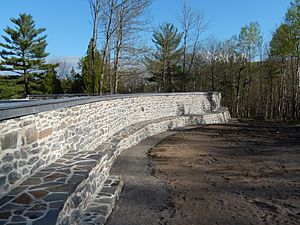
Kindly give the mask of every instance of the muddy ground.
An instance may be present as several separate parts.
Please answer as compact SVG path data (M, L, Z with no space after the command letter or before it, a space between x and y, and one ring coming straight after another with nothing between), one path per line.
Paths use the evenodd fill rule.
M224 125L209 125L196 128L177 131L159 142L155 147L149 150L148 156L136 149L140 154L137 160L143 159L149 165L144 167L142 175L143 179L151 179L152 184L146 182L142 185L132 185L133 181L139 179L138 175L141 168L135 168L137 177L130 176L132 181L128 183L128 174L122 174L126 168L130 168L130 163L123 162L123 166L112 170L117 174L121 174L125 181L125 186L120 201L107 224L163 224L184 225L217 224L224 225L235 224L240 225L247 224L300 224L300 126L285 126L275 123L249 122L232 122ZM136 151L131 151L132 159L136 156Z

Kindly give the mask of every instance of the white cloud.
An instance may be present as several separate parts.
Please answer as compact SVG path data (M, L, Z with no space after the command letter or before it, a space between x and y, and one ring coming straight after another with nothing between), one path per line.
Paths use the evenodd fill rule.
M82 57L76 56L65 56L63 57L52 57L47 60L47 62L52 63L65 63L69 65L75 69L78 69L78 65L79 59Z

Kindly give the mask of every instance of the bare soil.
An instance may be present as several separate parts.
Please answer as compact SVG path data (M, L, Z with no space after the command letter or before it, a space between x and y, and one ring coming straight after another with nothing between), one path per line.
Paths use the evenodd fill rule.
M227 225L232 224L242 225L247 224L300 224L300 126L286 126L276 123L250 122L234 122L223 125L209 125L180 131L166 138L149 152L151 174L160 180L166 182L169 195L167 206L169 212L168 216L162 218L160 224L188 225L213 224Z
M300 126L289 126L277 123L271 123L248 121L244 122L233 122L223 125L209 125L163 133L149 138L123 152L118 158L110 173L123 177L124 185L120 199L107 222L106 225L213 225L285 224L300 224Z

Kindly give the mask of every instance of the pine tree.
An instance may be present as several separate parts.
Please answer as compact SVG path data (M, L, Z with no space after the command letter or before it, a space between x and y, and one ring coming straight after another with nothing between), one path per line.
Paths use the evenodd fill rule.
M70 93L77 94L81 93L83 92L83 88L84 86L81 74L77 73L74 69L73 67L72 70L70 72L70 76L72 80L72 84Z
M18 18L11 18L11 22L15 24L15 28L6 27L4 31L8 36L1 35L5 42L0 44L0 46L4 49L0 51L0 56L3 60L1 63L1 70L11 71L20 75L23 77L24 85L24 95L27 96L30 92L30 88L29 81L34 81L36 75L46 68L45 59L49 54L45 52L47 44L46 39L47 35L40 36L45 30L45 28L36 28L35 23L31 15L27 14L20 14Z
M179 33L177 29L171 23L167 23L154 32L152 41L153 41L157 49L153 60L148 60L148 68L153 75L154 75L154 79L158 82L163 91L172 91L172 77L177 76L175 75L180 73L178 65L180 57L182 52L182 47L181 49L180 44L182 37L182 33Z
M40 88L40 92L44 94L59 94L63 93L61 82L58 78L57 73L55 70L55 68L59 65L57 64L49 64L45 72L41 74L40 75L41 80L40 81L41 83Z

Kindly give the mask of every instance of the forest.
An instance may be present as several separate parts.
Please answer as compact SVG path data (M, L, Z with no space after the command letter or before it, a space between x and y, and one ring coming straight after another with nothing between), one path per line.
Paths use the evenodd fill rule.
M178 18L180 26L176 27L173 23L165 23L149 31L149 26L151 19L148 10L151 4L151 0L89 0L89 9L91 13L92 28L91 37L89 43L82 43L87 45L86 54L79 60L78 67L73 68L65 62L51 62L47 61L48 52L46 52L47 41L46 28L36 28L34 18L29 14L24 13L10 20L16 27L6 27L0 41L0 71L10 75L0 75L0 99L13 99L22 98L35 94L73 94L98 95L124 93L163 92L195 92L214 91L221 92L224 106L228 107L233 117L275 120L300 120L300 67L299 63L300 51L300 0L292 0L288 9L285 14L281 23L273 32L271 40L267 43L263 38L260 24L254 21L241 27L239 33L233 34L230 39L221 41L212 36L204 37L209 24L204 14L193 9L187 2L183 2ZM152 32L152 47L147 44L150 40L145 40L144 32Z

